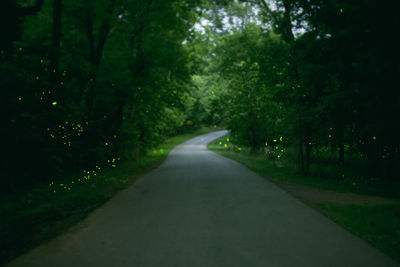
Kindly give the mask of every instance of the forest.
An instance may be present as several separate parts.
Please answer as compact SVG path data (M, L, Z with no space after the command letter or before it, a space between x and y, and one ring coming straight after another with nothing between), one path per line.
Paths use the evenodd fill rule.
M395 35L400 27L399 1L388 5L376 0L141 0L3 0L0 5L0 104L2 120L2 148L0 192L5 195L45 185L55 192L73 190L74 185L88 183L90 176L103 169L118 168L122 162L137 161L174 135L191 132L204 126L228 129L237 151L245 150L264 153L267 160L279 160L289 156L301 176L322 175L317 164L329 164L329 177L336 179L346 179L350 176L365 180L398 181L400 168L400 92L397 87L400 74L400 51Z
M136 159L171 135L202 125L221 125L228 128L238 143L256 150L265 148L272 157L279 157L283 147L291 147L295 150L299 172L309 176L311 162L323 154L330 154L338 169L347 164L365 164L361 176L376 179L396 179L399 165L400 129L397 119L399 112L400 94L396 87L399 74L399 51L393 36L400 24L394 7L389 8L375 0L350 2L341 0L213 1L195 0L189 1L126 1L122 0L82 1L22 1L8 0L1 3L1 58L0 67L3 149L1 189L5 191L36 184L53 182L78 172L114 165L121 160Z

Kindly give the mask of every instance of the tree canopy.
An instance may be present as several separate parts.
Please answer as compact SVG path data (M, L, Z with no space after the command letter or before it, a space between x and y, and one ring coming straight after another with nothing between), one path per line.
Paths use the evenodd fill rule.
M400 23L396 12L397 2L391 9L376 0L361 1L327 0L249 0L245 1L167 0L130 1L124 0L76 1L48 0L24 1L6 0L1 3L0 74L3 153L1 185L4 190L25 184L48 183L66 175L103 166L114 166L117 161L130 158L135 160L169 136L185 129L203 124L227 126L239 143L257 149L271 147L279 159L284 147L296 147L299 171L309 175L313 156L324 150L336 154L339 171L348 157L358 157L368 163L366 175L377 178L397 177L400 155L400 127L396 119L400 111L400 94L396 87L400 69L400 53L394 37Z

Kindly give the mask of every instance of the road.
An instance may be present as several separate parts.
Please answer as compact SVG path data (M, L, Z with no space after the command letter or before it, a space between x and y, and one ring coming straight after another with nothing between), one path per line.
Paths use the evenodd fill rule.
M82 266L179 267L225 267L304 266L309 267L320 266L399 266L363 241L343 229L276 186L238 163L220 156L206 149L206 144L227 132L220 131L194 138L175 148L161 166L140 179L132 186L118 194L111 200L95 211L84 221L66 233L18 258L7 266L41 267L66 266L78 267Z

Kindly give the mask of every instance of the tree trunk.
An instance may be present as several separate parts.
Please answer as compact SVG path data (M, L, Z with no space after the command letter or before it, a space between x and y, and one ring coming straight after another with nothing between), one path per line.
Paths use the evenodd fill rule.
M293 43L294 39L294 35L292 29L292 23L290 14L292 7L289 0L283 0L284 10L285 8L282 24L283 32L283 36L286 42L291 43Z
M344 143L342 140L339 145L339 163L342 167L344 164Z
M292 28L291 14L292 6L289 0L283 0L284 10L282 21L281 20L282 34L284 39L291 47L291 51L293 71L294 79L296 83L296 88L298 84L299 86L300 80L298 71L298 67L295 60L296 54L296 49L294 43L294 34ZM302 114L302 110L299 110L298 113L299 118L298 129L298 164L299 170L302 175L306 174L305 164L303 150L304 134L304 128ZM299 103L300 107L304 106L304 104L300 98Z
M310 175L311 173L310 169L311 161L311 148L312 150L311 139L310 129L311 128L307 127L305 137L305 146L306 150L305 159L305 175Z
M343 122L340 122L338 129L338 133L339 157L339 163L342 168L344 164L344 130L344 126Z
M311 152L312 146L308 143L310 142L306 142L305 146L306 148L305 166L305 172L304 170L305 175L310 175L311 173L310 169L311 159Z
M378 178L378 170L377 163L378 161L376 144L375 144L371 142L371 143L368 144L367 149L367 156L368 160L367 161L368 175L373 178Z
M93 21L91 9L88 0L86 0L86 28L88 37L89 45L89 58L92 65L92 72L90 76L90 80L84 98L84 105L87 113L90 118L92 112L95 98L95 87L97 79L98 73L103 55L104 49L107 39L109 33L111 28L111 20L115 7L115 0L110 0L109 5L105 11L106 15L100 27L99 38L96 46L93 31Z
M58 80L56 78L58 75L60 52L61 45L62 27L62 0L53 0L53 14L52 37L52 46L51 57L50 68L52 72L53 81L54 81Z
M303 145L303 140L302 127L300 122L299 121L298 128L299 126L298 133L298 165L299 171L303 176L305 173L304 162Z
M90 3L89 0L86 0L84 1L86 9L85 14L85 19L86 31L88 39L89 53L89 58L90 62L94 62L95 52L95 39L93 31L93 14L92 16L93 7Z

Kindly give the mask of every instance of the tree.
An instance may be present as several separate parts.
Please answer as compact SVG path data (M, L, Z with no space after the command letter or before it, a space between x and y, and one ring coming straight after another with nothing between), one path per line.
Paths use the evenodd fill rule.
M13 41L18 40L20 37L21 32L20 29L20 25L23 19L28 16L32 16L38 13L42 8L44 0L36 0L35 4L31 6L25 7L20 6L15 0L4 0L1 5L0 12L0 28L2 33L2 37L0 39L0 50L2 51L11 49Z

